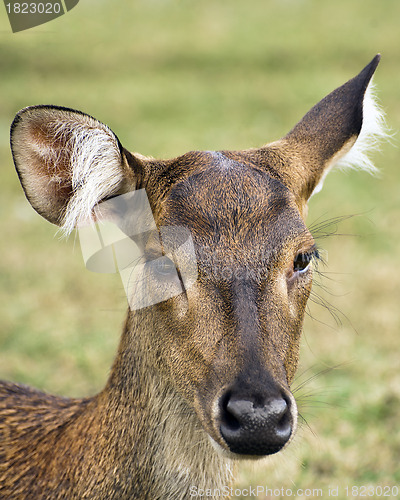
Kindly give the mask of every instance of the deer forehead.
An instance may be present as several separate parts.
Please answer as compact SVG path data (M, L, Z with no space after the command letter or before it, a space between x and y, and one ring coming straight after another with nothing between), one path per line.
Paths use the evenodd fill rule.
M181 225L187 227L190 231L201 257L201 249L213 248L213 256L232 256L236 254L241 261L250 255L253 260L257 260L271 252L282 251L287 247L296 247L309 246L313 244L312 238L301 217L293 194L283 183L271 176L271 172L259 168L244 157L239 161L228 156L233 154L226 152L195 152L176 159L180 165L185 157L188 169L175 169L181 171L181 175L167 192L161 205L158 220L160 225Z

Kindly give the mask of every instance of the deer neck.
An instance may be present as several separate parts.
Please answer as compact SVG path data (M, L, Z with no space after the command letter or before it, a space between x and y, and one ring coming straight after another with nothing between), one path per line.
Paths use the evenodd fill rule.
M151 361L150 346L147 341L148 337L143 331L148 325L139 324L134 318L128 316L116 359L107 386L98 397L106 399L106 403L102 405L113 428L113 440L116 447L121 439L121 457L112 459L115 468L115 459L126 468L126 440L131 442L132 454L127 474L132 475L133 483L146 495L142 498L163 498L185 499L189 497L191 491L219 488L230 485L233 477L233 462L216 451L206 433L201 426L194 411Z

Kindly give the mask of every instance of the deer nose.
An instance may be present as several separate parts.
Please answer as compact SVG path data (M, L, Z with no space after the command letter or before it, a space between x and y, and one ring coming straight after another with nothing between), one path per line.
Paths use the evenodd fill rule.
M220 400L220 416L221 420L220 429L221 434L231 452L240 454L261 456L277 453L289 441L293 427L293 420L290 400L286 395L272 396L261 398L251 398L247 399L237 396L228 391Z

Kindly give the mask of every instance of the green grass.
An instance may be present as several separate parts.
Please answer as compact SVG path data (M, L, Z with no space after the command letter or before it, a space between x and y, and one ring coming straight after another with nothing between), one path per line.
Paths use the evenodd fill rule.
M13 167L9 147L9 126L17 110L30 104L51 103L77 108L92 114L112 127L127 148L155 156L169 157L194 149L234 149L260 145L287 132L316 101L354 75L379 51L384 56L375 77L390 126L396 131L400 122L399 22L400 4L397 0L338 0L334 3L320 0L235 0L102 2L82 1L70 13L44 26L12 35L4 10L0 19L0 242L0 378L29 383L55 393L78 396L95 393L104 384L118 341L126 304L118 277L91 274L84 271L77 242L59 240L56 229L36 215L25 200ZM344 487L356 485L400 485L398 461L400 454L400 352L398 338L400 280L397 265L400 249L398 149L387 143L375 159L383 174L377 179L358 172L332 172L322 192L311 200L309 222L345 215L358 215L341 223L337 235L319 241L328 250L329 260L322 283L330 289L331 296L317 286L315 290L341 311L339 326L322 307L311 304L304 330L301 364L297 385L310 379L299 391L300 410L308 425L303 424L293 444L286 451L259 464L243 464L237 485L267 485L272 488L321 488L327 498L329 488L339 487L339 498L346 498Z

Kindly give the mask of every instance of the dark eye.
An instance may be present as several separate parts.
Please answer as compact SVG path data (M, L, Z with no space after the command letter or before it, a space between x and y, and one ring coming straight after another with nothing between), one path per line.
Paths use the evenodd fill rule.
M170 276L176 272L176 268L174 262L170 259L168 257L164 256L164 257L156 259L157 260L152 261L151 266L154 272L159 275L162 276Z
M294 272L305 272L307 269L311 261L312 261L313 255L309 253L299 253L294 260L293 264L293 268Z

